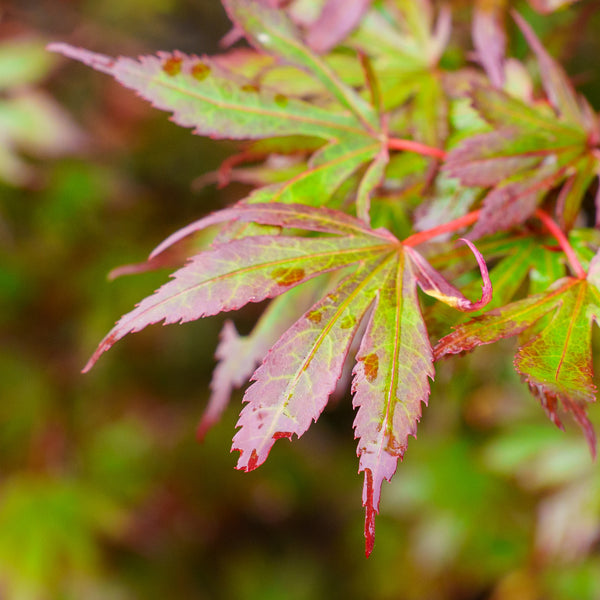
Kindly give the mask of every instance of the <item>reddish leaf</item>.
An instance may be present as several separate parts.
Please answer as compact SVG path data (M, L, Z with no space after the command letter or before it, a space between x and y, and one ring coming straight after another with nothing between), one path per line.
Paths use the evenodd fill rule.
M233 388L239 388L248 380L269 349L295 320L299 311L313 303L316 295L322 290L323 282L319 278L293 289L275 299L265 311L249 336L240 336L231 321L226 321L220 336L220 342L216 351L216 356L219 362L214 371L210 386L211 394L208 404L197 430L198 439L202 439L210 427L219 420L222 413L229 401Z
M595 436L585 414L585 403L594 401L596 389L592 380L591 345L591 322L600 319L600 254L591 263L587 279L565 278L556 282L547 292L535 295L494 310L458 328L439 342L434 351L436 360L444 356L472 350L479 345L495 342L499 339L523 333L547 315L551 315L550 319L533 337L523 338L515 360L515 367L540 401L552 420L561 427L561 423L556 411L559 403L572 414L583 429L593 454L597 451Z
M371 4L372 0L357 0L350 2L343 0L328 0L319 18L308 30L306 40L309 46L318 53L326 53L342 41L359 23Z
M416 436L416 428L421 416L421 403L427 403L429 392L428 378L433 378L432 355L427 333L421 315L417 297L414 270L406 256L402 254L388 264L381 277L385 277L359 349L352 387L354 394L353 405L359 409L354 422L355 435L358 439L359 472L364 472L363 505L366 509L365 526L366 550L367 557L373 549L375 530L375 514L379 512L380 492L383 480L389 481L395 472L398 460L405 452L409 435Z
M382 265L370 263L359 269L313 307L282 336L269 352L263 364L253 375L254 383L247 391L243 400L247 403L237 424L240 429L234 438L232 450L240 450L237 469L251 470L263 463L275 441L282 437L301 436L321 413L340 376L354 334L365 312L371 303L381 283Z
M504 17L507 1L503 0L477 0L474 9L472 25L472 32L473 42L479 58L493 86L501 88L504 82L504 66L506 42L506 37L504 27Z
M475 86L472 93L474 105L484 119L497 128L494 131L469 137L449 153L444 168L451 176L459 178L464 185L492 187L484 199L481 214L472 236L477 237L512 227L523 222L531 215L548 191L562 184L572 170L578 174L578 185L568 196L567 215L576 214L585 191L584 184L591 182L589 175L598 169L598 161L588 145L589 132L581 126L559 119L542 108L537 110L499 90Z
M567 120L585 127L586 123L575 91L568 77L563 69L547 52L531 27L517 12L513 11L513 17L529 44L536 54L540 68L543 85L549 100L555 109Z

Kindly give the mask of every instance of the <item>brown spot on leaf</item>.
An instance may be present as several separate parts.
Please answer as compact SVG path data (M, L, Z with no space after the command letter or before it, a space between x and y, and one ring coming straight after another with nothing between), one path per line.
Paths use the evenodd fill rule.
M312 310L314 311L310 311L307 315L307 319L312 322L315 323L320 323L322 319L322 312L319 310Z
M197 62L192 66L191 70L191 74L196 80L201 81L207 78L211 71L211 68L206 64L202 62Z
M356 318L352 315L347 315L341 320L340 324L340 328L343 329L349 329L353 327L356 323Z
M386 446L386 452L393 456L398 456L402 457L405 452L406 446L402 445L393 435L389 437Z
M288 102L288 98L285 95L281 94L277 94L274 96L274 100L276 104L283 108L287 106Z
M283 438L286 438L290 440L292 439L292 432L277 432L273 435L273 439L276 440Z
M285 267L281 267L274 270L271 275L278 284L286 287L291 286L301 281L305 276L305 272L303 268Z
M378 357L376 353L371 353L362 359L364 367L364 371L367 381L371 383L377 378L378 372Z
M257 93L259 90L258 86L257 86L253 84L246 84L241 86L241 90L245 92L252 93Z
M181 72L182 62L182 58L173 56L167 59L163 64L162 68L165 73L170 76L175 76Z

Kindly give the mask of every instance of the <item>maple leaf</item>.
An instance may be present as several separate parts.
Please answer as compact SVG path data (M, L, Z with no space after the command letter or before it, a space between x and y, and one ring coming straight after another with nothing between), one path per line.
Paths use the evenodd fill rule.
M449 38L451 27L450 12L442 6L436 22L432 3L428 0L402 0L395 7L401 18L391 21L385 11L371 10L363 19L358 29L352 34L347 43L371 58L384 109L389 111L401 107L405 113L408 131L415 140L436 147L443 147L448 133L447 109L447 99L443 89L443 82L437 67ZM391 122L390 129L396 131L397 127Z
M506 36L504 28L504 17L507 4L507 0L476 0L473 11L472 32L473 43L477 52L480 61L494 87L501 88L505 80L504 69L506 42Z
M286 202L325 205L343 182L364 165L369 165L356 191L358 214L367 221L371 193L382 178L387 162L386 137L380 127L377 112L354 89L343 82L330 65L301 43L296 26L284 13L257 2L230 0L225 6L233 20L259 50L270 52L273 56L245 51L214 58L191 56L178 52L139 57L138 61L126 57L115 59L64 44L51 44L49 48L111 75L159 108L173 113L172 120L179 125L193 128L194 133L219 138L254 140L265 140L265 148L246 150L250 159L258 152L278 151L278 146L300 148L294 137L326 141L317 145L304 170L285 182L262 188L251 201ZM281 82L271 80L264 85L256 85L256 76L265 83L269 73L281 68L272 56L295 66L294 79L300 74L317 81L329 96L322 106L283 94L277 89ZM312 142L305 147L314 150L316 145Z
M546 246L542 238L514 236L508 239L490 239L479 244L478 249L485 254L487 260L499 259L489 273L490 280L494 291L493 297L484 309L488 310L501 307L512 301L527 280L529 294L535 294L544 291L555 281L565 276L564 257ZM457 314L440 302L427 309L426 318L430 335L442 336L446 334L450 323L457 324L467 319L465 314ZM433 256L431 260L433 265L452 265L452 261L464 254L458 248ZM468 298L477 291L477 282L471 282L461 290ZM466 266L470 270L472 265L470 260Z
M353 383L354 405L359 408L354 424L358 439L359 471L365 473L363 503L366 508L365 531L368 555L374 544L374 517L378 511L381 483L390 479L421 416L421 402L427 402L429 391L428 378L433 377L432 353L417 297L417 285L428 294L461 310L476 310L491 300L491 287L483 259L470 242L485 280L481 300L472 303L447 281L412 247L403 245L386 230L371 230L363 221L330 209L278 203L239 205L207 216L193 231L227 221L249 222L323 234L313 237L255 235L213 244L212 248L191 258L188 264L173 274L173 280L137 305L133 311L123 317L101 343L83 371L89 370L102 353L124 336L157 322L179 323L230 310L279 295L323 273L354 267L338 284L283 333L252 377L254 383L247 389L232 449L241 451L237 468L250 471L264 462L277 438L301 436L322 412L341 375L344 363L362 319L370 314L357 357ZM214 391L219 394L201 427L202 434L222 407L225 395L238 382L226 363L217 375ZM236 342L232 329L225 329L224 347ZM253 353L265 346L264 334L253 340ZM190 232L186 228L172 238L180 239Z
M580 208L584 193L600 170L600 163L594 147L599 138L598 120L584 100L577 96L563 70L547 53L527 23L516 12L514 16L537 56L544 86L553 110L542 104L531 106L501 90L475 85L470 94L473 105L483 119L494 127L493 131L473 136L465 140L449 153L444 168L451 176L456 177L465 185L492 188L484 198L481 216L471 235L478 237L521 223L531 215L549 190L563 184L557 214L564 228L571 228Z
M495 309L461 326L438 342L434 350L436 360L448 355L472 350L477 346L520 334L521 346L516 355L514 366L534 395L538 397L551 420L560 427L562 426L557 410L560 403L564 409L571 413L584 432L593 456L596 452L596 438L585 411L586 404L595 400L596 389L592 380L593 373L591 355L591 323L600 319L600 253L592 259L586 278L565 277L555 282L546 291Z
M100 71L111 75L124 86L132 89L159 109L173 112L172 120L179 125L194 128L194 133L222 139L251 139L295 135L314 136L332 140L354 135L365 136L364 127L355 116L346 112L328 110L295 98L288 98L266 90L257 89L252 82L225 69L209 57L199 57L178 52L168 53L162 52L155 56L142 56L138 60L122 57L116 59L61 43L49 44L49 49L82 62Z
M220 418L230 399L233 388L240 388L250 377L270 348L278 339L295 321L299 312L302 312L315 302L323 287L323 283L320 278L316 278L300 286L295 287L272 301L266 309L249 335L240 337L231 321L226 321L220 335L220 341L215 354L219 362L215 368L210 385L211 395L197 430L198 439L203 439L207 432Z
M321 82L337 101L355 115L360 122L364 123L367 129L375 130L378 125L377 114L373 107L349 86L345 85L329 65L302 43L298 29L291 20L282 11L272 9L254 0L224 0L224 5L230 17L244 32L249 41L257 47L282 58L288 62L301 68Z

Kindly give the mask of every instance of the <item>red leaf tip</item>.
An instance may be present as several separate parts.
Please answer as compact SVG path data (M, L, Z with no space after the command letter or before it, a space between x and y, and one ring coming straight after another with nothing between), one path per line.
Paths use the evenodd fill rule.
M376 510L374 504L374 496L373 477L371 469L366 468L365 471L365 482L364 484L365 498L363 503L365 507L365 526L364 530L365 538L365 554L368 559L374 547L375 537L375 520Z
M483 282L481 299L473 303L468 308L469 311L473 311L478 310L484 307L492 300L493 290L486 262L482 255L472 242L464 237L459 239L467 245L474 255L480 270Z
M232 447L231 452L238 451L240 452L240 456L237 464L235 468L239 470L247 472L251 471L255 469L259 466L259 457L256 449L253 449L251 453L249 458L245 464L243 461L244 455L244 451L240 448Z

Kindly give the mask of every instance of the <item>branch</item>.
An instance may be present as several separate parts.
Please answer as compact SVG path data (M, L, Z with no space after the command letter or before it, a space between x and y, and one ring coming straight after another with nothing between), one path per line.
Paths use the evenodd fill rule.
M534 214L545 226L553 237L555 238L567 257L572 269L579 279L586 279L587 275L586 271L584 270L575 253L566 236L560 228L547 213L540 209L537 209Z
M426 145L415 141L395 138L389 138L387 141L387 147L391 150L400 150L417 153L426 156L430 156L441 160L445 159L447 154L444 150Z
M410 246L415 246L429 240L442 234L458 230L473 224L478 218L480 214L481 210L475 210L463 216L433 228L412 235L406 238L402 243L403 245Z

